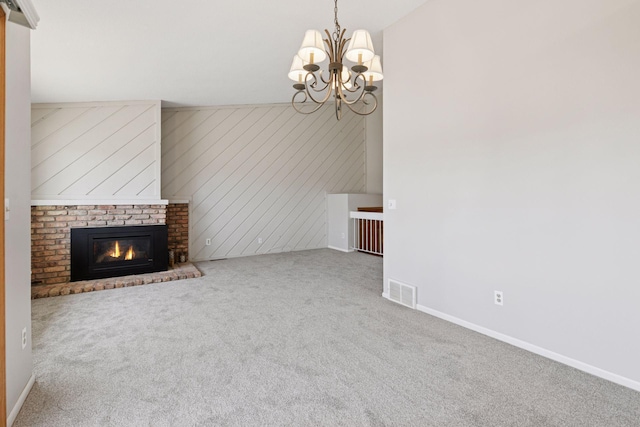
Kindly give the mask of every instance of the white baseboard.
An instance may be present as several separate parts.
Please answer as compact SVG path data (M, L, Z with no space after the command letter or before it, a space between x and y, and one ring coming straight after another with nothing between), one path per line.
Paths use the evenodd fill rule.
M35 375L32 374L28 382L20 396L17 402L7 418L7 427L11 427L15 421L17 417L19 412L23 405L33 386L35 382Z
M389 299L389 294L384 292L382 294L383 299L384 298Z
M337 247L329 245L328 248L331 249L347 253L353 252L353 250L349 250L342 248Z
M417 310L474 331L531 352L596 376L624 386L640 392L640 382L615 374L571 358L532 344L512 337L489 329L418 304L416 308ZM382 295L388 299L388 296Z

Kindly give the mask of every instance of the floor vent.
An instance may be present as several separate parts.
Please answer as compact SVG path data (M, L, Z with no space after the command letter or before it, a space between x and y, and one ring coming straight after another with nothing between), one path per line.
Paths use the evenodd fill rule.
M405 306L415 309L416 307L416 288L396 281L389 278L389 298L390 300Z

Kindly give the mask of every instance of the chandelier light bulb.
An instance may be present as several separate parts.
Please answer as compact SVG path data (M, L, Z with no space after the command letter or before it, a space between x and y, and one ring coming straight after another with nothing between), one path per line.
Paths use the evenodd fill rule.
M362 73L366 80L368 85L372 85L373 81L379 81L383 80L383 76L381 63L381 59L379 55L375 55L372 59L364 64L368 70Z
M348 44L346 55L345 55L347 59L360 65L368 61L372 60L375 54L371 37L368 31L364 30L355 30Z
M288 74L288 78L296 82L302 82L304 79L304 77L308 72L303 68L305 64L301 57L296 54L293 58L292 64L290 70Z
M307 30L304 37L302 44L298 52L298 56L305 62L312 64L319 63L325 60L327 55L325 51L324 44L321 33L317 30Z

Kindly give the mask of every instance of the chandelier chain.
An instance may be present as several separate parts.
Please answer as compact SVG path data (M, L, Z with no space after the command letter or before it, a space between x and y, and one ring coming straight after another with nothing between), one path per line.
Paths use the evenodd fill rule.
M337 0L334 0L334 5L335 3L334 10L334 16L335 16L334 20L335 26L335 30L333 34L334 41L337 43L338 39L339 39L340 35L341 28L338 19L338 11Z

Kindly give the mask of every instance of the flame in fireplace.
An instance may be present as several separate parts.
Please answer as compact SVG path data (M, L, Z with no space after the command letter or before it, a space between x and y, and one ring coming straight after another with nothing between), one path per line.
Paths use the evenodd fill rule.
M118 241L116 241L114 250L109 254L112 258L119 258L121 255Z
M120 248L119 243L119 241L115 241L114 249L108 254L111 258L115 258L119 259L122 257L123 253ZM129 246L128 250L124 254L124 260L133 260L135 257L135 253L133 247L134 246Z

